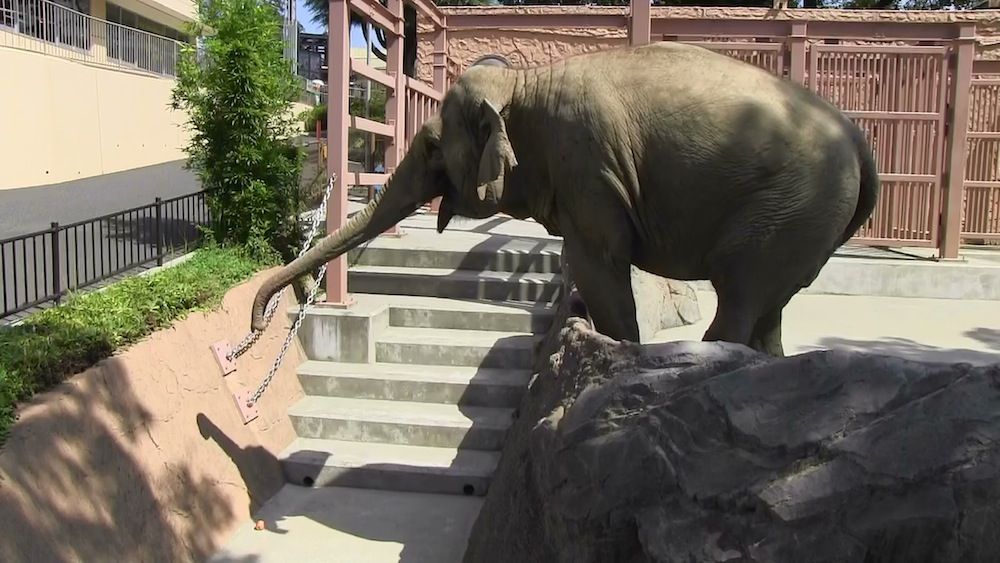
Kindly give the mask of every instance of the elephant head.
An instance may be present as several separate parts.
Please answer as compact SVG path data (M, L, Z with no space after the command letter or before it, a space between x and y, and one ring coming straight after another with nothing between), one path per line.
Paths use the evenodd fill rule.
M446 94L439 116L429 119L414 137L408 151L384 187L364 209L355 215L341 228L322 239L310 250L284 267L264 283L257 292L252 310L252 328L262 331L265 325L264 309L274 294L300 276L376 237L407 217L421 206L439 196L442 198L437 227L441 233L454 216L486 218L499 212L506 172L518 164L510 143L502 113L510 102L513 85L508 69L484 66L469 69Z

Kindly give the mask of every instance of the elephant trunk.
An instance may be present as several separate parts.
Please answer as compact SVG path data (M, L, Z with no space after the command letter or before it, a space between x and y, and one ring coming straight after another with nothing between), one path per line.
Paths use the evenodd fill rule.
M254 330L263 330L267 323L264 316L266 306L278 291L306 272L315 271L322 264L340 256L376 237L404 219L432 197L425 194L409 194L404 190L393 188L393 178L401 175L405 177L405 161L398 170L404 174L396 174L388 180L384 189L376 194L370 203L362 210L349 219L343 227L325 237L311 249L284 267L269 279L259 288L253 304L251 325ZM342 183L339 189L346 189Z

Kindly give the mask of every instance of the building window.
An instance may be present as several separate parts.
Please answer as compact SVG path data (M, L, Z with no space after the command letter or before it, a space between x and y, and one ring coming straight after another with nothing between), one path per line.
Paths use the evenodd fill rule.
M0 0L0 27L8 27L18 33L49 42L86 51L90 48L90 21L84 14L89 14L90 4L89 0L59 0L51 1L29 0Z
M185 34L173 28L151 20L108 1L106 8L106 19L116 25L108 26L107 35L107 53L109 57L132 64L140 68L162 74L174 75L176 71L177 47L174 41L188 42L191 40ZM146 33L156 36L152 37Z
M106 17L109 22L116 23L129 28L136 29L178 41L186 42L190 42L190 38L182 32L169 26L156 22L110 2L107 2L106 7L107 14Z

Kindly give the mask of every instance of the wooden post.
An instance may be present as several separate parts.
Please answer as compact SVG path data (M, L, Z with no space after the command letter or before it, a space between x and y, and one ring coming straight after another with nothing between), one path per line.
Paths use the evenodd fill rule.
M403 71L403 58L404 40L403 35L387 34L386 59L386 72L395 78L395 87L386 100L386 123L393 127L393 136L389 141L385 154L385 164L386 172L391 176L395 171L403 157L403 149L405 142L406 92L406 77ZM388 0L388 8L395 20L401 22L404 17L404 9L403 0ZM393 236L402 236L399 225L395 225L384 233Z
M958 259L961 240L961 222L967 150L967 139L972 71L975 54L975 24L959 24L958 36L954 42L954 64L952 70L952 104L948 116L949 131L947 139L946 166L942 182L944 193L942 199L941 228L939 240L939 259Z
M447 89L448 71L447 48L448 43L447 32L447 26L437 29L434 36L433 49L433 85L434 89L443 94ZM436 214L440 209L441 197L436 197L431 203L431 207L430 212Z
M644 45L650 43L651 25L651 11L650 0L630 0L629 31L629 44L633 46Z
M791 81L801 84L805 84L806 76L806 54L807 22L793 22L791 25L791 32L789 36L790 64L789 71L789 77Z
M349 91L349 11L348 0L330 0L329 8L328 59L327 174L336 176L336 184L329 200L326 222L327 233L332 233L344 226L347 220L348 202L348 163ZM326 304L344 306L351 304L347 291L347 268L346 255L330 261L326 274Z

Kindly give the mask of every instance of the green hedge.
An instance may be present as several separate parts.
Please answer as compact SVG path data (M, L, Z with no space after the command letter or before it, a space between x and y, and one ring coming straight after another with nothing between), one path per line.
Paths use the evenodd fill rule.
M15 405L36 393L49 389L70 376L87 368L158 329L168 326L192 311L216 306L229 289L247 279L266 265L249 258L246 252L232 249L202 248L185 262L149 275L125 279L101 291L74 296L62 305L31 315L21 325L0 329L0 446L4 442L15 417Z

